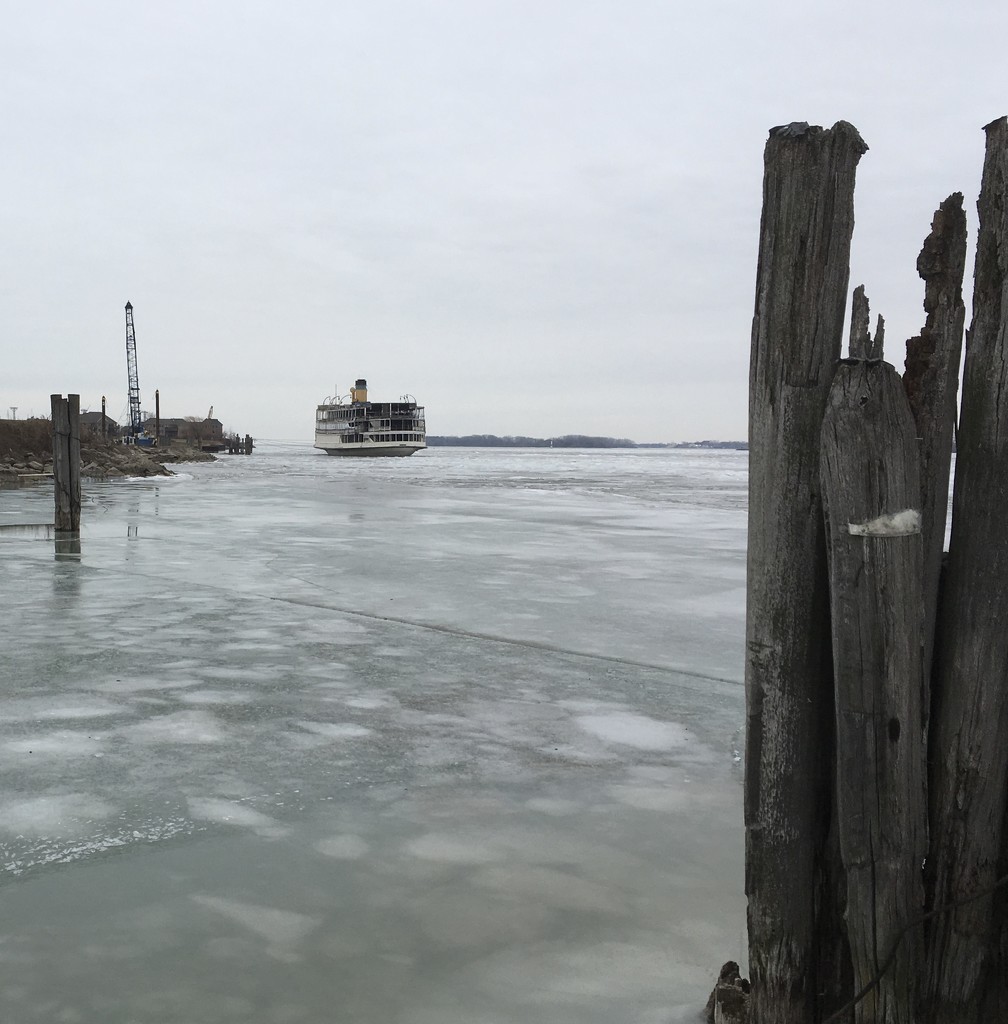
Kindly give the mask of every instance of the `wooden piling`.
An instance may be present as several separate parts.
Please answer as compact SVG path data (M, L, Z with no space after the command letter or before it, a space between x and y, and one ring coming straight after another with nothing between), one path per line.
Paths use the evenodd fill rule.
M931 762L931 842L927 880L935 907L958 902L991 887L1004 870L1008 847L1005 825L1008 802L1008 611L1004 586L1008 575L1008 530L1004 524L1008 501L1008 273L1008 120L1001 118L986 126L986 153L978 207L979 219L971 328L967 335L950 547L939 608L935 657ZM992 893L937 916L930 925L926 989L934 1017L943 1024L973 1024L984 1017L982 1003L990 980L1008 971L1008 963L1000 962L994 907L1005 905Z
M836 711L838 835L846 881L846 925L857 991L869 986L894 948L897 954L876 988L855 1008L858 1024L916 1024L915 995L923 945L921 929L902 934L923 912L922 864L927 852L922 652L924 608L919 474L916 429L900 376L888 363L849 359L837 369L822 427L821 472L827 538ZM863 320L867 325L867 303L864 299Z
M966 223L962 193L954 193L941 203L934 215L930 232L917 259L917 271L925 283L925 323L920 335L907 341L903 381L917 429L920 455L922 534L924 565L924 680L930 679L941 562L946 532L949 484L965 312L962 291L966 252Z
M51 408L53 435L53 465L55 512L55 528L57 532L78 532L80 527L81 494L80 481L79 395L72 394L66 399L55 393L51 398Z
M867 147L854 127L841 121L829 130L797 123L772 130L765 148L763 198L750 366L749 477L746 684L747 720L745 805L749 951L754 1019L769 1024L809 1024L821 1006L838 1002L836 885L830 878L827 849L833 769L833 710L826 559L819 476L819 438L826 402L842 343L852 230L855 170Z

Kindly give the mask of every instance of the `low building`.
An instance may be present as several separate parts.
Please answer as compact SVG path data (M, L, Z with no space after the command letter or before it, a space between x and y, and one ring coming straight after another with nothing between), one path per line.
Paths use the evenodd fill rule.
M110 417L99 411L87 411L79 414L79 425L82 432L86 430L98 436L103 436L114 438L120 435L121 429L118 423ZM103 418L104 420L104 431L103 428Z
M170 418L162 417L159 423L152 417L144 422L144 431L153 437L156 429L159 425L158 442L168 443L178 440L198 446L210 443L221 443L223 439L223 424L215 418L200 419L196 417Z

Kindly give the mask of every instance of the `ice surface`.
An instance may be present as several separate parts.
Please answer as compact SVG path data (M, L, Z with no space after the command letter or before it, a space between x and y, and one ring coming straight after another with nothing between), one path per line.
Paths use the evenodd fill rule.
M210 713L195 711L182 711L163 715L157 715L124 730L129 739L136 742L147 743L198 744L221 742L225 737L225 732L218 720Z
M310 916L276 908L266 907L205 895L193 895L192 900L199 905L215 911L235 923L274 944L294 945L306 938L311 931L318 927L320 920Z
M88 483L79 560L54 559L52 541L0 534L0 595L7 623L0 723L0 1021L344 1021L380 1024L590 1024L695 1022L723 960L744 959L741 782L745 457L740 453L431 450L408 460L349 463L315 454L308 445L261 445L255 455L187 467L185 480ZM51 518L51 490L0 491L0 522Z
M250 829L258 835L268 838L277 838L287 834L290 830L279 825L276 820L247 806L229 800L192 797L188 801L189 814L195 819L215 822L219 824L227 824Z
M370 849L370 845L361 836L346 834L318 840L313 847L325 856L343 860L356 860L366 855Z
M464 836L445 834L428 834L414 840L407 845L407 851L413 855L426 860L451 864L483 864L504 858L504 852L495 848L492 842L468 839Z
M300 721L296 724L301 728L319 736L335 740L358 738L370 735L373 730L367 727L349 722L318 722Z
M112 806L88 793L64 793L19 800L7 801L0 805L0 828L8 834L36 836L57 836L76 835L94 820L110 816L114 810Z
M575 720L587 732L609 742L634 747L641 750L670 750L683 747L689 740L688 731L677 723L663 722L642 715L625 712L617 712L607 715L581 715Z

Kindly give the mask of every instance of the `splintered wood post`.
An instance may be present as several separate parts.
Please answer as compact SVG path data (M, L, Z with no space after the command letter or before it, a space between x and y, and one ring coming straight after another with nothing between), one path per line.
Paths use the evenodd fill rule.
M70 395L68 400L60 395L51 395L51 407L53 438L53 465L55 512L55 528L57 532L79 532L81 502L80 491L79 395Z
M869 331L870 311L864 285L862 284L856 287L853 293L848 348L849 357L855 359L865 359L871 342Z
M924 680L930 676L941 563L944 546L948 508L948 493L965 314L962 292L967 236L962 193L954 193L941 203L932 220L931 230L917 259L917 271L925 283L925 323L920 335L907 341L903 381L917 429L920 455L922 534L924 565Z
M920 919L924 907L921 867L927 851L925 744L922 717L922 678L923 580L919 476L916 429L900 376L888 363L847 360L837 369L822 427L821 471L828 548L833 660L836 698L837 820L847 893L845 916L857 991L873 981L909 923ZM856 1020L865 1024L913 1024L923 938L919 930L900 941L894 961L876 988L855 1008Z
M1006 852L1005 821L1008 795L1008 608L1005 589L1008 563L1008 333L1008 120L1001 118L986 126L986 152L978 209L979 219L971 327L967 337L949 558L942 589L932 684L935 689L930 750L932 822L927 878L935 908L960 901L991 887L1004 867L997 862ZM984 991L1000 985L1008 963L997 963L998 932L1005 927L1005 902L989 894L936 916L930 924L926 991L937 1021L947 1024L980 1021Z
M882 316L878 316L876 332L873 338L869 331L870 312L869 303L865 291L864 285L858 285L853 292L848 352L850 358L873 360L881 359L883 355L884 337L884 320Z
M747 713L745 808L749 947L753 1019L763 1024L809 1024L821 1004L829 1006L839 998L831 971L839 930L832 884L824 880L833 764L833 704L825 546L819 479L819 436L827 397L841 348L848 281L856 166L867 147L854 127L841 121L829 130L797 123L772 130L765 149L763 197L750 368L746 691Z

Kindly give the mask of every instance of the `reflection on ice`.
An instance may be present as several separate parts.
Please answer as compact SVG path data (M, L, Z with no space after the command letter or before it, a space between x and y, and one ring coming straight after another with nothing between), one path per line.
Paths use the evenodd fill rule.
M423 859L441 863L460 864L483 864L502 859L503 851L495 850L493 843L477 840L467 840L463 835L429 834L420 837L407 844L407 852Z
M199 905L210 909L267 941L273 946L288 946L299 943L308 936L310 932L319 926L319 919L285 910L261 906L205 895L192 895L192 900Z

